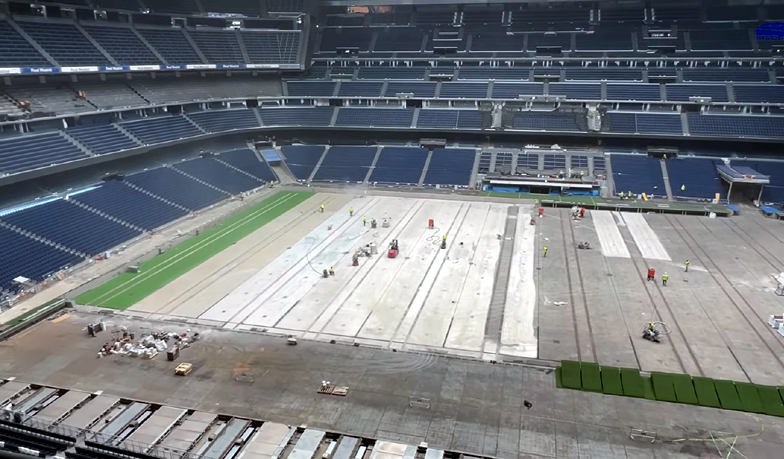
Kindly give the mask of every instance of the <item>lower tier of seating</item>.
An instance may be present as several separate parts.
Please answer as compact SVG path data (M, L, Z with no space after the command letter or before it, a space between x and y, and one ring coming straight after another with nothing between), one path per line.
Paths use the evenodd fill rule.
M229 165L241 170L246 173L250 174L259 179L266 182L279 180L278 178L267 163L260 161L255 152L247 149L239 149L220 153L216 157L216 159Z
M289 146L283 146L281 150L285 158L286 165L297 180L303 181L308 180L314 169L324 152L324 146L314 145L293 145Z
M76 264L83 260L79 256L28 237L0 225L0 250L3 260L0 264L0 289L11 291L16 291L18 285L12 281L18 277L24 277L39 282L49 275L53 273Z
M125 180L135 186L156 196L167 200L191 210L198 210L229 197L227 194L204 185L170 168L162 167L127 176Z
M210 157L204 157L181 162L173 165L173 168L186 173L188 175L213 186L230 194L236 194L254 189L264 185L260 180L233 169Z
M313 180L318 181L363 182L375 157L377 151L377 147L334 146L329 149L320 166L315 173Z
M612 167L613 178L616 194L629 192L638 194L645 193L649 195L660 196L666 195L666 192L660 160L643 155L633 155L613 154L610 159Z
M442 185L450 186L448 185L466 186L470 183L473 167L476 157L476 150L470 149L464 149L440 148L433 150L431 158L423 184L427 186Z
M369 180L370 183L406 184L414 185L419 182L428 154L426 150L422 148L410 147L384 147L381 152Z

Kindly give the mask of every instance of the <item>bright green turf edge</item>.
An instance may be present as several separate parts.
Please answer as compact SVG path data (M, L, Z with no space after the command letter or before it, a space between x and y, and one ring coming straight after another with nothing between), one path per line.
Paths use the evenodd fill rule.
M130 307L237 242L306 200L315 193L309 192L282 192L268 198L255 205L251 208L192 238L140 265L139 274L127 273L121 274L98 287L80 295L75 299L76 303L123 310Z

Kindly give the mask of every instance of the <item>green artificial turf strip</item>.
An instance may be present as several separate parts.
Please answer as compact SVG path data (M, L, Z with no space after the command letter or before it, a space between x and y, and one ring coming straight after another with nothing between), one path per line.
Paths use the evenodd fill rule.
M692 378L688 375L678 374L672 374L672 380L676 398L679 403L698 405L698 400Z
M645 394L642 375L640 375L639 370L635 369L622 368L620 370L623 389L623 394L627 396L634 397L643 398Z
M620 368L614 367L609 367L601 366L601 374L603 393L611 395L623 395L623 388L621 380Z
M764 414L765 412L764 407L760 398L756 385L744 382L736 382L735 385L742 404L744 411L748 412Z
M582 389L580 369L580 362L566 360L561 362L561 373L562 383L564 387L572 389Z
M557 367L555 373L555 377L556 387L560 389L560 388L564 388L562 382L561 367Z
M695 376L692 378L699 405L709 407L720 408L721 404L719 400L713 380L709 378Z
M651 377L643 377L642 380L643 381L644 397L649 400L657 400L655 395L655 391L653 387L653 383Z
M784 416L784 405L778 390L776 387L769 386L757 385L757 390L764 408L765 414L776 416Z
M719 399L722 408L732 410L743 411L744 408L733 381L721 380L714 380L714 383Z
M583 390L595 392L602 392L602 382L600 374L600 369L598 364L590 362L581 362L581 368L582 384Z
M651 378L656 399L660 401L677 402L675 391L673 385L673 379L671 374L666 373L652 372Z
M198 235L193 237L147 262L141 263L139 274L124 273L96 288L83 294L76 298L76 303L124 310L128 308L258 229L312 196L312 192L282 192L268 198L249 209Z

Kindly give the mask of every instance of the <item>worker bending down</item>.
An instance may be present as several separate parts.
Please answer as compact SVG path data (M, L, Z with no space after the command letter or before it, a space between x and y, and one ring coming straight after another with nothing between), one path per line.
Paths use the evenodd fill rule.
M668 278L668 274L665 272L662 276L662 285L665 286L667 285Z
M549 247L545 246L543 248L543 257L546 257L548 252L548 248Z
M334 271L333 267L330 267L328 271L329 275L331 276L335 274Z
M321 203L320 208L321 213L324 213L325 209L325 205L323 203L322 205Z
M352 206L349 210L350 216L353 216L354 212L354 210Z

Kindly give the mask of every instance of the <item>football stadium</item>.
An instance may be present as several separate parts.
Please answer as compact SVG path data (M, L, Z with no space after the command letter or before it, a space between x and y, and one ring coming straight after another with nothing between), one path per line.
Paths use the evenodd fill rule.
M784 458L784 6L784 1L364 0L0 0L0 456L16 459L545 459Z

